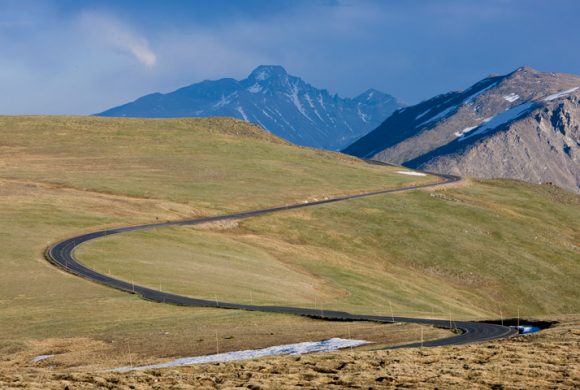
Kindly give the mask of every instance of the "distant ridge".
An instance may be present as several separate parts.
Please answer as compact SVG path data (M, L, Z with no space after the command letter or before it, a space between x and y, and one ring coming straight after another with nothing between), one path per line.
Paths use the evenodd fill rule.
M168 118L173 117L212 117L221 116L234 117L260 125L274 134L299 145L334 150L340 150L376 127L397 109L403 106L393 97L371 88L353 99L332 95L326 90L316 88L299 78L288 74L282 66L272 65L262 65L253 70L247 78L239 81L231 78L196 83L167 94L155 93L142 97L132 102L101 112L98 116L121 117Z
M487 77L464 91L446 93L412 106L398 110L376 129L347 147L343 152L356 156L402 164L414 168L437 172L485 178L511 178L536 183L552 183L575 192L580 192L580 76L556 73L543 73L528 67L522 67L507 75Z

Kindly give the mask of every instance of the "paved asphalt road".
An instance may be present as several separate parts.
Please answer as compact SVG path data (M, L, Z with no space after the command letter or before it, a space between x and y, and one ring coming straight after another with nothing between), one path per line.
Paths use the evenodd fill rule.
M148 300L187 306L208 307L301 315L319 319L388 322L400 322L431 325L444 328L450 328L460 330L458 334L447 338L419 343L409 344L398 347L437 346L452 345L478 342L508 337L517 333L514 329L498 325L484 323L430 319L360 315L344 312L291 307L250 305L222 302L191 298L160 291L140 286L99 273L78 262L73 255L74 248L83 243L101 237L127 232L161 227L193 225L216 221L241 219L288 210L310 207L353 199L435 186L459 181L461 178L449 175L437 175L441 180L435 184L424 184L394 189L389 189L311 202L211 217L125 227L94 232L70 238L55 244L47 249L46 258L55 265L75 275L127 292L139 295Z

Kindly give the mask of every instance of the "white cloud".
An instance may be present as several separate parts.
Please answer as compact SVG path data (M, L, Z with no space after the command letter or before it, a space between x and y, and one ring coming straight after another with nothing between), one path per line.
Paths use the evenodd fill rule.
M101 44L121 53L130 55L136 59L142 64L148 67L153 67L157 62L157 56L150 47L148 40L114 17L103 13L93 11L84 13L81 17L81 23L92 39Z
M267 18L233 18L227 23L212 24L192 23L184 28L159 30L154 38L161 58L169 60L160 61L156 70L158 78L155 90L165 92L201 80L225 77L244 78L255 66L263 64L279 64L285 66L289 72L300 76L320 87L325 87L348 96L349 91L339 91L329 80L328 74L334 72L338 80L352 71L344 57L344 45L367 41L369 33L364 28L383 24L383 19L372 4L355 7L341 3L336 6L317 5L313 2L298 6ZM319 72L329 62L333 63L332 69ZM323 73L322 77L316 77L316 73ZM320 18L322 12L326 17Z

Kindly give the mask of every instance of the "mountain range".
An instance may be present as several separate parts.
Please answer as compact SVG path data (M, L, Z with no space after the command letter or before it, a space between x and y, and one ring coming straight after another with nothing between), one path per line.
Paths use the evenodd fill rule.
M353 98L342 98L337 95L332 95L326 90L316 88L299 78L288 74L282 66L263 65L256 68L246 79L238 80L230 78L196 83L167 94L155 93L142 97L132 102L107 110L96 115L114 117L134 117L157 118L184 117L234 117L257 124L274 134L299 145L334 150L342 149L363 135L374 129L402 105L396 98L387 94L371 89Z
M463 91L446 93L412 106L399 109L383 122L379 127L344 149L345 153L360 157L401 164L411 168L485 178L513 178L535 183L551 183L576 192L580 192L580 77L561 73L543 73L528 67L522 67L509 74L500 76L489 76Z

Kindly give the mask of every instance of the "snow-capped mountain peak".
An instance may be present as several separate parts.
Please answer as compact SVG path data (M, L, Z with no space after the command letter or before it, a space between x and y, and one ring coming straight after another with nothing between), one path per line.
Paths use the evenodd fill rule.
M248 77L248 80L251 80L261 82L268 80L275 79L287 80L288 74L285 69L281 66L277 65L260 65L252 71Z
M580 80L580 76L549 72L541 72L528 67L521 67L505 76L491 75L463 91L447 93L397 111L380 126L345 149L346 153L361 157L376 159L431 171L481 177L495 177L514 178L535 182L551 182L580 193Z
M97 115L108 116L151 117L188 117L227 116L236 117L259 125L277 135L297 144L335 150L341 149L377 126L401 105L395 98L374 89L370 89L353 99L345 98L330 94L327 90L316 88L298 77L288 74L281 65L262 65L255 68L243 81L227 78L214 81L203 81L167 94L156 93L140 98L133 102L106 111Z

